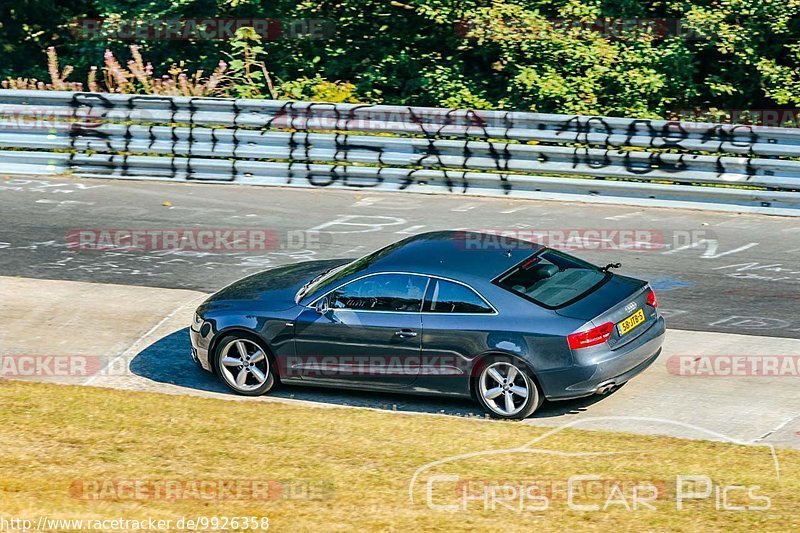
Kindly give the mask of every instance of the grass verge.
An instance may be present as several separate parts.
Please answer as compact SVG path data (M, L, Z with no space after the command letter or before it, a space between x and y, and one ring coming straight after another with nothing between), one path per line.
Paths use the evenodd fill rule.
M0 380L0 514L3 518L110 519L179 519L183 517L269 517L271 529L299 531L406 530L530 530L601 529L663 531L730 530L790 531L800 528L800 451L778 450L779 480L768 448L605 432L562 430L530 446L528 450L479 455L437 465L421 473L409 499L409 483L420 466L448 457L479 451L516 448L546 433L547 429L518 424L264 402L232 401ZM678 510L678 476L700 476L682 484L682 510ZM709 496L686 499L688 491ZM580 475L601 478L577 480ZM230 490L219 490L223 480Z

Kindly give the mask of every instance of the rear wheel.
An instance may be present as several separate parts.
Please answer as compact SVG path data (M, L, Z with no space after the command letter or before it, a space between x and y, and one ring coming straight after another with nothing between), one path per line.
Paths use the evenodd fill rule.
M533 413L543 402L543 397L529 371L525 365L508 357L498 357L488 360L478 374L476 391L476 395L479 402L488 412L492 417L506 419L524 419Z
M238 334L228 335L219 342L215 351L215 365L216 373L225 384L236 393L249 396L257 396L268 392L275 384L274 369L267 350L254 335Z

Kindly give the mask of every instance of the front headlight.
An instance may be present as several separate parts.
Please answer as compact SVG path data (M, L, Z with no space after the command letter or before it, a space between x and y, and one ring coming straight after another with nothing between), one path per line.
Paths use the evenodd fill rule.
M198 313L195 312L194 314L193 321L193 325L199 327L203 322L203 320Z

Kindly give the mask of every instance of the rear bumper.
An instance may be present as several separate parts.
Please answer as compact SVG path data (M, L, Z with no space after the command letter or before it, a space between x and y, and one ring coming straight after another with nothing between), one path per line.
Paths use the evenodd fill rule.
M546 398L550 400L563 400L584 397L594 394L611 384L619 385L629 380L645 370L657 359L661 352L666 330L663 317L659 316L649 329L632 342L616 350L608 350L603 354L595 354L587 360L596 362L579 363L571 367L543 372L537 375Z

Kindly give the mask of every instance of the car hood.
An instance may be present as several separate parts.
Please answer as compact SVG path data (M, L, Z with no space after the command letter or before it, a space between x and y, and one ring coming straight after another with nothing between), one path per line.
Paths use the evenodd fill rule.
M219 307L238 302L258 302L258 308L264 310L281 310L288 309L295 305L295 295L304 284L315 276L325 271L350 261L349 259L336 259L334 260L310 261L275 268L252 275L237 281L221 289L206 300L205 304L212 307Z

